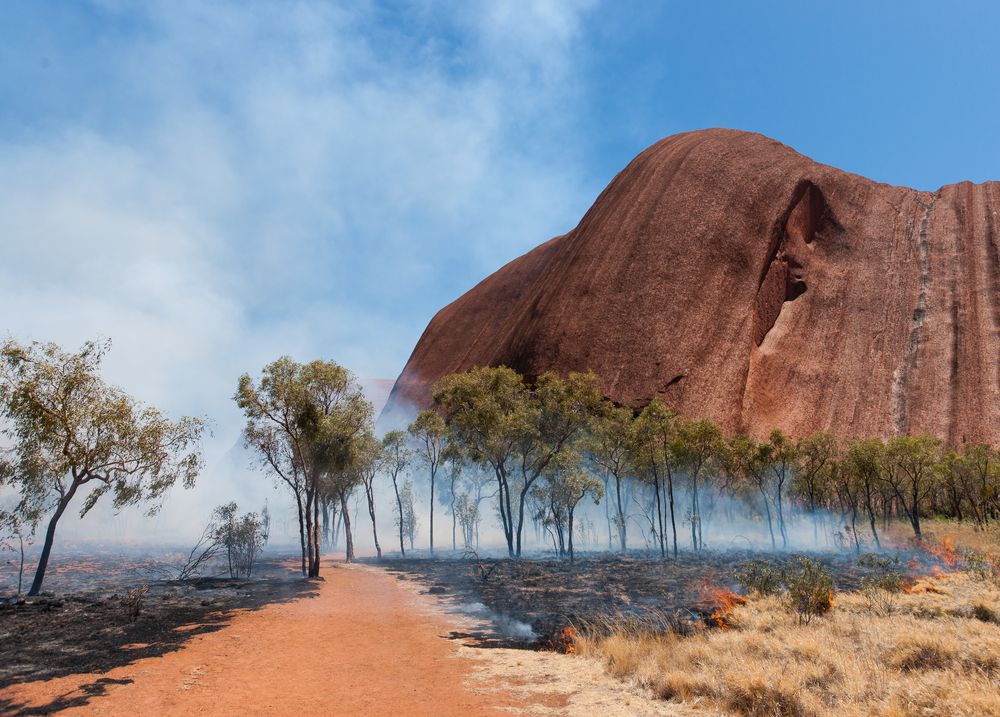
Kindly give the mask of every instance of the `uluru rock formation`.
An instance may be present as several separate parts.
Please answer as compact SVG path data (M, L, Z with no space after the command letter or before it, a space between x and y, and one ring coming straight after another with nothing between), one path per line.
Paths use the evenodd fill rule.
M1000 439L1000 183L947 185L934 193L882 184L820 164L769 138L748 132L714 129L669 136L637 156L606 188L575 229L540 246L496 272L433 317L393 389L387 410L430 405L431 385L443 375L481 365L508 365L532 377L546 371L594 370L609 398L638 408L658 396L684 416L713 418L727 430L761 434L776 426L796 436L824 428L848 437L885 437L906 433L935 435L956 444Z

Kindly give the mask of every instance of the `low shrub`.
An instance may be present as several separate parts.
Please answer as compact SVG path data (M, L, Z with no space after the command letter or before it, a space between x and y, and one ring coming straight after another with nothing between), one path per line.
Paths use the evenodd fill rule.
M782 577L780 570L776 569L774 565L766 560L756 559L741 564L733 572L733 576L736 581L745 592L762 596L774 595L781 591Z
M931 670L940 670L948 668L954 660L954 654L936 641L926 638L914 638L900 642L895 646L887 657L887 663L892 667L903 672L915 672Z
M990 606L982 602L977 602L972 607L971 613L974 618L983 622L991 623L1000 625L1000 614Z
M901 568L901 562L898 556L891 557L872 553L868 553L861 556L857 561L858 566L869 571L861 580L861 592L865 599L869 608L882 614L889 614L894 610L897 596L904 588L904 578Z
M128 591L122 599L122 605L129 622L132 623L136 622L142 611L145 596L149 589L148 585L143 585Z
M785 598L788 606L798 617L799 624L808 624L814 617L825 614L833 608L833 583L829 572L819 561L803 556L798 556L782 570L782 580L786 591Z

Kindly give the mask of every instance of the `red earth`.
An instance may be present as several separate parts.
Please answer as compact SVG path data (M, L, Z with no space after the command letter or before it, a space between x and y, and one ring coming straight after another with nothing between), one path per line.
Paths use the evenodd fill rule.
M315 596L269 605L260 610L237 613L223 630L194 636L181 649L158 657L143 659L101 674L81 674L15 685L0 693L3 698L27 714L45 713L46 705L76 704L59 714L142 715L437 715L441 716L507 714L498 708L547 700L489 691L474 691L469 685L473 662L457 654L457 642L446 638L452 626L446 614L436 611L429 600L389 574L374 568L327 563L324 567L325 578Z

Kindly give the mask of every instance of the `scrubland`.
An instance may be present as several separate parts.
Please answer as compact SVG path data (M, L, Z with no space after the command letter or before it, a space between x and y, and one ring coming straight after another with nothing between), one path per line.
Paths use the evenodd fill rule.
M743 604L733 604L723 626L664 632L645 630L640 623L624 620L580 627L572 646L577 653L599 658L611 674L646 688L662 699L733 715L782 717L887 715L892 717L1000 715L1000 585L996 571L983 570L978 562L957 560L954 570L939 570L905 581L898 592L883 593L877 603L864 591L835 593L832 610L804 624L783 595L752 596ZM986 553L998 550L996 535L953 524L937 524L938 547L956 542L959 556L966 545Z

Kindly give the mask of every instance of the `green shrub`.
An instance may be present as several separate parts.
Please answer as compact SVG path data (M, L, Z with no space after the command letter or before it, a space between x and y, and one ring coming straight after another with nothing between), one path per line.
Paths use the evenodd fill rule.
M733 572L734 578L745 592L765 596L773 595L780 592L782 581L781 572L771 563L765 560L755 559L739 565Z
M889 614L894 610L896 597L904 589L904 579L901 569L901 563L898 556L890 557L872 553L868 553L861 556L857 561L858 567L871 571L861 578L861 592L871 610L884 614Z
M786 592L786 600L790 609L798 615L799 624L808 624L814 617L829 612L833 605L833 583L829 572L819 561L803 556L797 556L782 570L782 579Z

